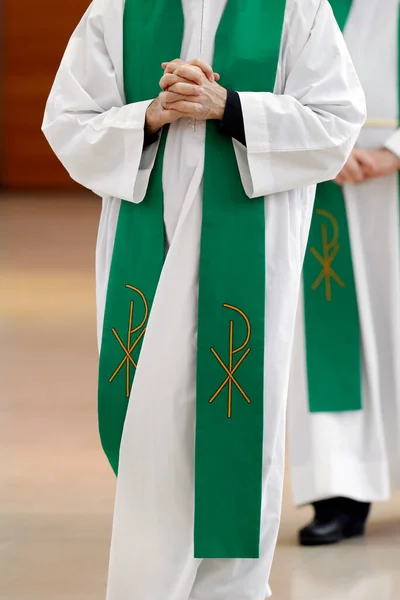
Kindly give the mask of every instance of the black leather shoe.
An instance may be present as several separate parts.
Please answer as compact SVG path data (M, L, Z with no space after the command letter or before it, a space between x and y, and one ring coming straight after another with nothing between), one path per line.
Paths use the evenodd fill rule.
M312 546L334 544L349 538L363 536L365 532L365 521L354 521L348 518L338 517L327 522L321 521L317 518L312 521L312 523L302 529L299 534L300 545L305 546Z
M353 537L360 537L364 535L365 531L365 525L370 509L370 504L357 502L346 498L332 498L314 504L315 514L314 520L307 526L302 529L299 534L299 543L303 546L312 546L334 544Z

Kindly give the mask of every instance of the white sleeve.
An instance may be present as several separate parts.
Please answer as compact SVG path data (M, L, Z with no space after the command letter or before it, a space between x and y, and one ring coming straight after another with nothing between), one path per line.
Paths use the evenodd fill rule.
M396 132L391 135L384 145L385 149L386 148L395 154L399 157L400 157L400 130L399 128Z
M73 179L101 196L111 196L139 203L144 197L157 150L156 143L143 153L144 130L146 110L152 99L125 106L122 69L122 17L123 3L95 0L89 8L69 41L46 106L42 129L51 147Z
M283 57L280 64L282 94L260 93L240 93L245 126L247 148L234 140L234 146L244 188L250 199L314 184L334 178L344 165L356 141L365 119L366 112L364 95L344 41L327 0L318 0L318 7L305 32L306 21L303 11L314 2L293 1L292 5L297 5L285 24ZM297 42L303 38L305 43L293 53Z

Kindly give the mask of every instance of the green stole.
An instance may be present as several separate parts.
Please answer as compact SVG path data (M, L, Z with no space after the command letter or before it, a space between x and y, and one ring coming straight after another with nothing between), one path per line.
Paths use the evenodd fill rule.
M357 299L345 202L341 187L332 181L318 185L314 210L303 273L306 347L309 406L310 412L328 412L353 411L362 409L360 328ZM339 25L343 31L351 9L351 0L330 0L334 12Z
M198 334L196 445L195 466L195 556L201 558L257 558L259 551L262 488L265 308L265 215L263 198L249 200L243 189L231 140L220 134L216 122L207 123L200 263ZM99 426L103 446L115 473L118 469L120 442L134 375L164 259L162 172L163 156L168 129L163 133L156 161L144 201L140 205L122 200L117 228L107 295L99 369ZM286 0L229 0L216 35L214 70L220 73L222 86L239 91L273 92L279 55ZM184 22L181 0L126 0L124 16L124 81L127 104L157 97L162 62L180 56Z

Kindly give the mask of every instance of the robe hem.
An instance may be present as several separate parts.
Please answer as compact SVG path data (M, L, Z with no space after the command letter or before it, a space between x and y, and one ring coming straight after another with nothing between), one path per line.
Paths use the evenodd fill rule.
M293 498L295 505L299 507L332 497L348 497L360 502L372 502L387 501L391 495L386 463L382 462L372 463L356 461L349 461L348 457L341 455L329 458L329 463L340 465L337 472L327 474L327 470L323 464L292 468L292 480ZM313 476L314 472L324 472L323 480L325 484L315 485Z

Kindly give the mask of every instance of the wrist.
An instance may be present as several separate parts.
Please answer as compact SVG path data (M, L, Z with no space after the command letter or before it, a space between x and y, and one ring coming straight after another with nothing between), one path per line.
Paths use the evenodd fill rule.
M217 120L222 121L224 117L225 110L227 101L227 97L228 93L226 89L221 86L219 86L218 101L215 111L214 119Z
M147 109L146 113L145 122L145 127L144 125L146 135L151 136L155 134L163 127L163 123L160 122L160 116L156 106L158 98L151 103Z

